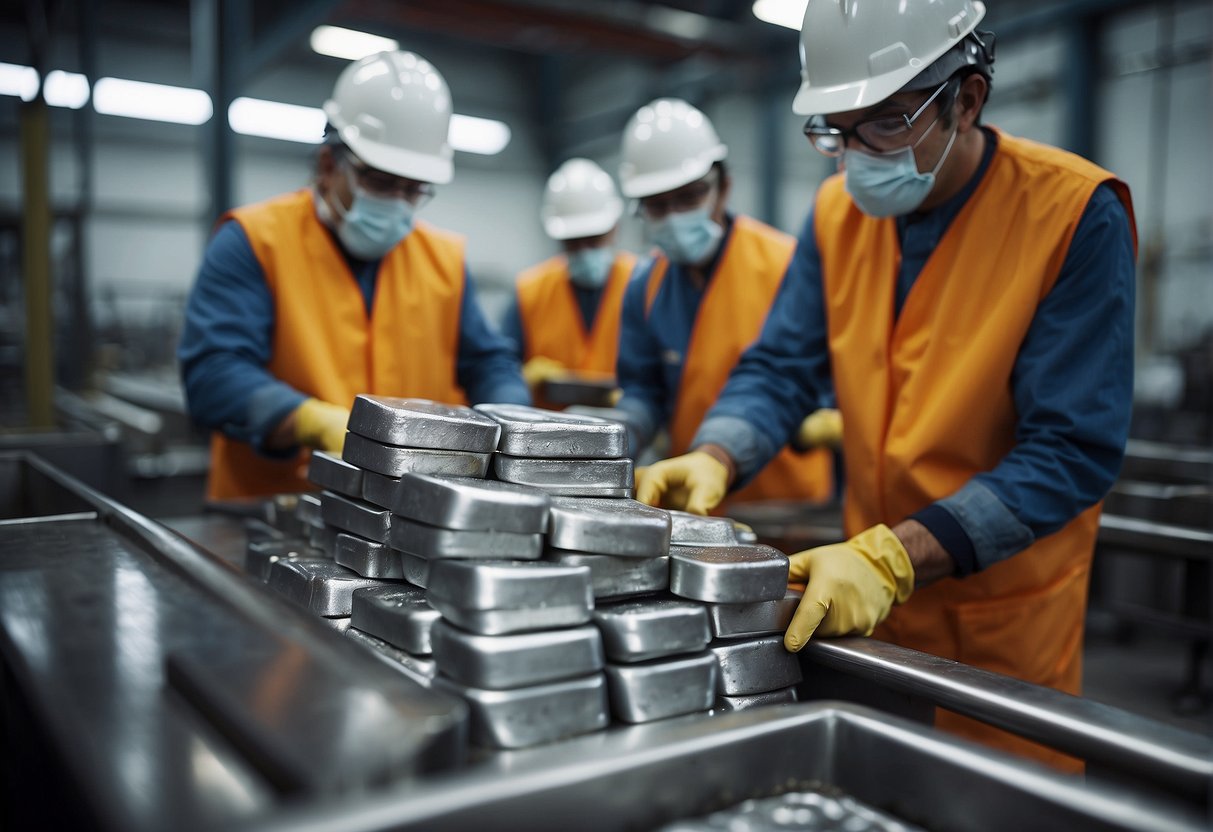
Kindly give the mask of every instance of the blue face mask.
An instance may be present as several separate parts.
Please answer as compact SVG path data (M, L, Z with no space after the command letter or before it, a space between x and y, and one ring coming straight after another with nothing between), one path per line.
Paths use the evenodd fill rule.
M706 206L692 211L668 214L664 219L648 223L648 230L652 241L675 263L692 266L704 264L714 254L723 236L723 228L711 218L710 207Z
M410 233L414 224L414 206L403 198L383 197L369 193L349 178L351 190L354 196L351 206L347 210L334 198L335 209L330 209L330 204L316 193L316 206L320 219L334 228L341 243L352 256L366 260L374 260L382 257Z
M845 151L845 188L862 212L874 217L889 217L909 214L918 208L929 194L935 182L937 173L950 153L956 134L955 128L938 162L930 172L919 173L913 150L917 143L889 153L878 154L849 149ZM919 141L927 135L928 130Z
M575 286L585 289L599 289L607 282L614 259L613 250L608 246L585 248L567 253L566 257L570 280Z

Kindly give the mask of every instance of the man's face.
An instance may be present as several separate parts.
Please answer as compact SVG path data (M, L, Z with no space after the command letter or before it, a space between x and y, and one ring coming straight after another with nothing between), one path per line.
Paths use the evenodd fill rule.
M835 114L812 120L806 132L813 141L812 125L828 127L840 132L841 150L862 152L870 154L892 153L907 147L911 147L919 172L932 170L943 154L950 137L950 126L952 121L943 110L945 104L951 105L953 98L944 93L946 83L930 89L910 92L900 92L870 107ZM840 155L840 170L845 166Z
M561 244L563 249L566 253L573 253L579 251L588 249L601 248L609 246L613 243L616 233L616 227L605 233L600 235L571 239L563 240Z
M713 168L705 177L672 190L640 199L639 206L641 217L650 222L659 222L673 213L684 213L701 209L705 206L709 206L709 214L715 222L722 223L729 189L729 181L727 177L722 180L721 168Z
M403 199L418 208L433 197L434 190L433 185L384 172L367 166L346 148L326 148L327 152L322 154L317 177L322 195L339 202L347 211L352 205L354 197L353 185L374 196Z

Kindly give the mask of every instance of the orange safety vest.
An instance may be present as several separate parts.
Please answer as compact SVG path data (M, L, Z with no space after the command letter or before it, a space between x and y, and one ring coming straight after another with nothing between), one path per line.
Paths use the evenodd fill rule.
M305 189L226 213L221 222L233 218L240 224L263 271L274 305L273 333L268 372L305 394L348 408L359 393L419 397L459 404L466 400L456 381L456 358L465 275L463 245L460 237L421 223L381 260L370 316L361 291L333 237L316 216L312 191ZM212 436L208 498L221 499L313 489L304 476L308 453L304 450L289 459L272 459L257 454L252 447L216 432Z
M819 189L815 213L834 382L843 419L847 489L844 510L844 529L849 536L878 523L893 524L958 490L977 473L993 469L1015 444L1016 412L1010 387L1014 363L1037 309L1056 281L1078 223L1097 185L1111 183L1134 224L1129 189L1104 169L1066 152L999 133L998 147L983 178L933 251L895 320L893 307L900 252L894 220L866 217L845 192L842 174L830 178ZM874 634L881 639L1075 694L1081 685L1081 649L1089 572L1101 505L1096 505L1018 554L965 579L944 579L916 591ZM937 725L1069 768L1074 761L981 724L942 712Z
M715 402L744 351L759 337L797 243L793 237L745 216L737 216L716 272L702 299L685 353L682 375L669 429L672 455L686 453L705 414ZM823 449L801 454L786 447L745 487L730 495L730 502L770 499L825 501L830 495L833 484L831 454ZM646 317L666 276L669 262L665 255L657 254L646 285Z

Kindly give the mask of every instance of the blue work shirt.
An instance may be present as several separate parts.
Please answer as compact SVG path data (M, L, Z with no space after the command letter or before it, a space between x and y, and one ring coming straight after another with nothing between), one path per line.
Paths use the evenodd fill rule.
M527 354L526 335L522 321L517 292L515 290L502 322L502 333L512 344L516 356L521 362ZM580 287L570 282L582 319L586 331L591 333L605 287L589 288Z
M913 515L941 542L963 575L996 564L1063 526L1106 494L1118 474L1128 430L1132 398L1135 262L1132 234L1125 208L1109 185L1097 187L1079 222L1056 283L1039 306L1016 358L1010 384L1017 415L1015 446L993 470L977 474L962 489ZM739 485L749 479L792 438L803 417L833 396L820 262L811 212L761 338L742 358L692 444L722 445L737 464ZM963 190L947 202L927 212L898 218L896 225L902 252L894 302L897 313L926 261L987 170L997 146L997 135L986 128L986 149L977 171Z
M295 449L269 451L264 443L283 419L309 397L269 373L275 305L261 266L241 225L231 220L220 227L209 244L186 307L185 324L177 352L191 417L201 426L220 431L271 456L291 456ZM456 367L457 381L472 402L530 403L530 397L507 341L488 324L477 302L473 283L465 272ZM369 316L372 307L380 262L355 259L341 249L362 293Z

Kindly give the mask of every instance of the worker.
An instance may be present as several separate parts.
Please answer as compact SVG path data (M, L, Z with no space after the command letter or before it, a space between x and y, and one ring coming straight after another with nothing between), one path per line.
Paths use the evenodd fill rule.
M630 119L623 136L620 176L624 196L635 200L647 236L657 247L652 256L638 266L625 295L617 372L623 395L617 406L629 416L632 455L642 452L660 430L668 430L671 454L684 452L742 352L759 334L796 244L792 237L749 217L735 214L727 209L731 182L725 163L727 150L706 115L685 101L664 97L641 107ZM827 450L803 453L789 449L780 452L736 500L776 498L824 501L832 490L831 461ZM699 503L691 508L702 513L713 507Z
M486 323L468 276L462 239L416 219L416 213L452 175L452 150L447 139L452 107L448 87L435 67L410 52L385 52L356 61L342 72L324 109L328 120L311 187L225 213L207 248L187 304L185 324L178 354L191 417L213 431L208 497L222 499L308 489L303 472L308 450L341 451L352 399L362 393L425 398L448 403L491 401L529 403L530 398L506 340Z
M542 404L543 383L556 379L570 378L614 384L622 297L636 260L632 254L615 248L618 225L624 207L610 175L589 159L573 158L561 165L547 180L540 217L546 234L561 245L563 252L519 274L515 297L503 321L503 333L513 341L519 359L524 361L522 373L537 401Z
M1110 173L1071 153L1003 133L980 120L993 80L994 38L976 29L986 10L977 0L903 0L854 4L809 0L801 34L804 79L793 104L813 148L840 161L840 171L821 185L762 339L744 356L692 443L693 453L652 466L638 486L638 497L650 503L675 486L707 506L747 479L786 442L803 412L833 389L840 410L847 485L844 507L845 542L792 555L790 576L808 586L784 639L787 650L799 651L813 635L865 634L1077 695L1088 578L1102 500L1117 475L1127 437L1132 390L1136 230L1128 187ZM944 713L938 723L1060 764L1060 758Z

